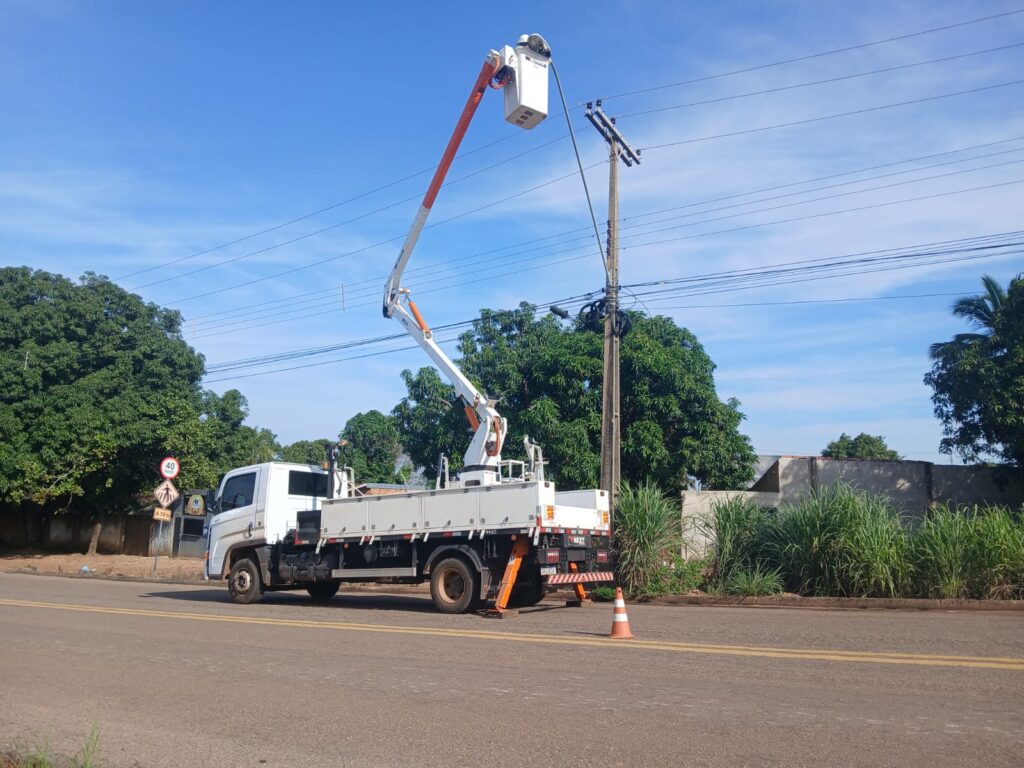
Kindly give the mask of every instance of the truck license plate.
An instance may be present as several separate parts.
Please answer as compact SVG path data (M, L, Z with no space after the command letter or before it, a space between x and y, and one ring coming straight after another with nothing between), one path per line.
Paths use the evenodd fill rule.
M565 541L564 547L575 547L589 548L591 543L591 538L589 534L572 534L564 533Z
M542 576L553 575L557 572L557 566L543 566L539 569Z

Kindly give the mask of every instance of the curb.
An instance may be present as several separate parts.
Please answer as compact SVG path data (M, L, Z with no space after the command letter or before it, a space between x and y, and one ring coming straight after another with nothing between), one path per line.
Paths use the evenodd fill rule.
M910 598L866 598L806 597L795 595L756 597L735 597L711 595L669 595L655 598L632 598L632 603L665 606L744 607L769 608L794 608L818 610L919 610L1015 612L1024 612L1024 600L934 599Z

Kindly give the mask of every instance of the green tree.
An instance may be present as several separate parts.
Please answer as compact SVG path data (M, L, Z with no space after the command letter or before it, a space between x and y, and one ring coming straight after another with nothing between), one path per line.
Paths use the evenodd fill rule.
M313 440L300 440L281 448L280 457L283 461L319 465L328 459L328 451L333 442L325 437Z
M22 267L0 269L0 503L11 506L32 505L43 511L119 509L129 506L141 490L154 484L157 464L168 446L182 441L189 424L197 416L198 383L205 363L180 337L180 314L144 302L105 279L88 272L79 283L45 272Z
M1024 276L1017 275L1005 291L993 277L983 277L984 292L980 295L962 298L953 305L953 313L973 326L974 332L957 334L952 340L935 344L930 349L932 367L923 380L933 389L934 414L943 422L944 436L939 449L946 454L955 452L968 462L994 460L1024 468Z
M540 443L550 463L547 472L565 488L597 485L600 457L602 338L579 323L565 328L550 316L538 318L528 304L512 311L485 311L459 342L460 367L481 390L500 400L499 408L510 422L503 455L519 456L524 433ZM622 343L622 392L623 480L636 483L648 479L673 492L685 486L690 476L697 476L707 488L740 487L750 478L755 457L748 439L737 430L742 417L735 401L721 402L714 389L714 366L694 336L665 317L647 318L634 314L632 330ZM431 477L436 473L437 456L444 451L457 469L471 436L461 405L453 406L454 389L443 383L434 369L422 369L415 374L402 373L409 393L394 410L409 457Z
M852 438L844 432L838 439L830 442L822 452L822 456L839 459L900 460L901 456L895 451L888 447L883 436L874 436L863 432Z
M441 453L448 454L453 472L462 467L462 456L469 444L468 427L462 408L452 407L455 397L453 386L444 382L435 368L421 368L414 374L405 369L401 374L408 393L393 410L392 415L402 439L404 449L416 466L421 467L428 478L436 478L438 471L438 461Z
M182 414L182 426L175 438L166 445L181 461L182 470L178 483L185 488L216 487L221 476L232 468L274 460L281 449L270 429L248 426L243 423L248 415L247 399L237 390L231 389L220 395L210 391L197 391L194 411Z
M376 410L371 410L357 414L348 420L340 435L342 446L338 461L353 468L356 483L369 482L392 483L399 479L398 464L402 451L398 428L394 419Z

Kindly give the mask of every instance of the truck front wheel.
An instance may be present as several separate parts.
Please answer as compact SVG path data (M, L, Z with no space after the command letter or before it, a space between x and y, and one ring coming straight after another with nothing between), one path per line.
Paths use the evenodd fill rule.
M433 568L431 576L431 594L434 604L439 611L450 614L463 613L472 609L477 601L478 587L477 576L467 563L460 558L445 558Z
M242 558L235 562L231 569L228 581L229 594L233 602L247 604L258 601L262 596L263 590L258 567L254 561L248 558Z

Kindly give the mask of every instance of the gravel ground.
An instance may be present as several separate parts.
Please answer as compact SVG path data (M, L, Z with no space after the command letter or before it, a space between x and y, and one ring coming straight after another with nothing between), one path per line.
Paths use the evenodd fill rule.
M10 572L28 569L41 573L79 574L84 566L88 566L90 571L100 576L139 577L152 577L153 557L118 555L51 554L27 552L13 552L0 555L0 571ZM203 569L203 560L198 558L177 558L159 557L157 577L165 579L202 581Z

